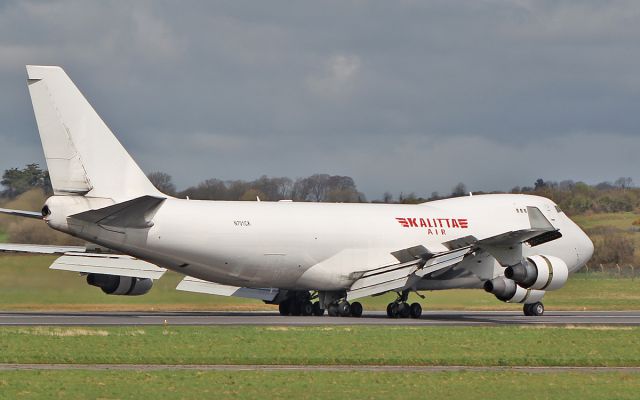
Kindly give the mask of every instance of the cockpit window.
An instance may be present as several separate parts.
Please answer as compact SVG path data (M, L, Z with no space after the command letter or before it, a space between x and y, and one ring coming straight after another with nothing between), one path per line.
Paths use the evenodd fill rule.
M555 208L558 213L562 213L562 210L556 205L555 204Z

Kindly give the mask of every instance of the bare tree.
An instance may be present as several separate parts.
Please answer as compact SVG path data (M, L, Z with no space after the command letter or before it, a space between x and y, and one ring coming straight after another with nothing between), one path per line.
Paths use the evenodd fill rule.
M619 177L614 183L615 186L618 187L622 189L626 189L631 187L633 183L632 178L628 177Z
M465 184L461 182L455 186L452 190L451 196L454 197L458 197L465 196L467 193L467 189Z
M169 174L162 172L152 172L147 175L148 178L155 187L160 191L165 194L172 196L176 194L176 187L172 182L172 178Z

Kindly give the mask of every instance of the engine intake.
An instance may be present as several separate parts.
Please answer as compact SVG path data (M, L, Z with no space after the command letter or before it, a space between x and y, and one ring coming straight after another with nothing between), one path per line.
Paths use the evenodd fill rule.
M565 262L558 257L542 255L534 255L523 260L518 264L505 268L505 277L511 279L521 286L527 288L541 290L555 290L561 288L566 283L568 276L568 268Z
M100 274L92 274L87 274L87 284L98 287L105 293L111 295L122 295L133 296L146 294L153 287L153 283L152 279L112 275Z
M538 302L543 298L545 291L532 289L526 289L520 286L513 280L501 276L485 282L484 287L485 291L493 294L501 301L509 303L526 303L528 304Z

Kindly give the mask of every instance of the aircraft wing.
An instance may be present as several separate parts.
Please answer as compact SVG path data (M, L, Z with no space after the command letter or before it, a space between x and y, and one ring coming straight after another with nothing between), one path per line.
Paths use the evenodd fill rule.
M153 264L127 255L113 254L81 253L77 253L69 252L55 260L49 269L77 272L85 274L92 273L96 274L113 275L141 278L158 279L166 272L166 268L161 268Z
M419 280L428 274L452 267L459 263L470 250L472 246L467 246L435 254L425 253L415 256L410 261L400 255L415 253L414 248L402 250L394 253L399 260L404 262L366 271L355 273L359 276L346 293L349 301L366 296L379 294L390 291L399 291L410 288Z
M127 255L109 253L108 249L96 248L85 246L67 246L24 244L10 244L0 243L0 252L15 252L45 254L60 254L49 269L71 271L87 274L89 273L135 277L142 278L159 279L167 270Z
M41 254L63 254L69 252L81 253L86 251L85 246L67 246L49 245L27 244L0 243L0 252L34 253Z
M43 217L41 212L26 211L0 208L0 213L10 215L29 218L38 219L42 219Z
M265 301L273 301L279 291L278 289L260 289L231 286L210 282L187 276L179 284L176 288L177 290L225 296L230 296L257 299Z

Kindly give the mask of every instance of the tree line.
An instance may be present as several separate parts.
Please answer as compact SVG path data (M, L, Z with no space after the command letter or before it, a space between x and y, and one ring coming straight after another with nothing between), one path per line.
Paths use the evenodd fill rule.
M162 192L175 197L205 200L237 200L254 201L258 199L265 201L287 200L321 202L367 202L366 196L359 191L353 178L346 176L323 174L316 174L303 178L273 177L263 176L253 181L208 179L180 191L176 187L170 175L163 172L153 172L148 174L150 181ZM529 194L542 196L552 199L569 215L609 212L627 212L640 210L640 188L635 187L631 178L621 177L612 182L602 182L594 185L568 180L557 182L538 179L532 185L512 188L509 193ZM48 171L41 168L38 164L32 163L21 169L13 168L5 170L1 183L4 189L0 193L1 198L12 199L32 188L41 188L48 194L52 193L51 184ZM412 192L395 195L386 191L379 199L371 200L376 203L394 203L411 204L469 195L465 183L458 183L452 189L450 193L442 195L433 191L429 197L421 197ZM506 193L503 191L493 191L489 192L477 191L472 194L497 193Z

